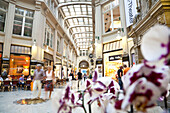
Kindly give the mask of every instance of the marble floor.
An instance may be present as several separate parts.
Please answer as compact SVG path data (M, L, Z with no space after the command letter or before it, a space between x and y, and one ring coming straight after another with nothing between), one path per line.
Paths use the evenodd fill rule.
M0 113L57 113L59 105L59 103L58 102L61 96L64 89L64 87L62 88L55 88L52 94L52 98L46 102L42 103L35 104L29 105L22 105L14 103L14 101L27 98L33 98L32 95L32 91L18 90L19 91L5 92L0 92ZM147 111L149 112L146 113L162 113L163 111L161 107L158 106L154 108ZM102 113L99 107L98 107L94 105L93 104L92 109L93 113ZM73 110L74 113L84 113L82 109L80 108L78 108ZM44 98L45 96L45 92L43 88L42 91L41 98ZM74 84L73 82L73 88L77 86L74 86L75 82ZM121 113L123 113L122 111Z

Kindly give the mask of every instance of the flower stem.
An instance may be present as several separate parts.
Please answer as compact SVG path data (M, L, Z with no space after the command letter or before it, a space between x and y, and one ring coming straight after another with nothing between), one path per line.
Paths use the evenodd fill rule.
M89 113L93 113L91 111L91 104L89 104Z
M84 105L84 91L82 94L82 108L83 108L85 113L87 113L87 112Z
M167 103L167 99L165 95L164 97L164 103L166 111L168 108Z
M133 111L133 105L131 103L130 107L131 109L130 113L133 113L134 109Z

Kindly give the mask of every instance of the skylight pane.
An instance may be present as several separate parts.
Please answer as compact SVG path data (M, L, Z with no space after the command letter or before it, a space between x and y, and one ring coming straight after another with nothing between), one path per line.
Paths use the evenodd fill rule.
M90 27L90 31L93 31L93 29L94 28Z
M70 12L74 12L73 6L72 8L69 8Z
M88 14L87 13L86 11L81 13L84 15Z
M82 8L82 11L86 11L86 8Z
M81 15L81 12L77 12L76 10L76 15Z
M88 8L88 11L91 12L92 12L92 8Z
M80 22L83 22L83 18L78 18L79 23Z
M68 16L70 15L69 12L65 12L65 15Z
M82 37L85 37L85 34L82 34Z
M92 13L93 12L89 12L87 13L91 15Z

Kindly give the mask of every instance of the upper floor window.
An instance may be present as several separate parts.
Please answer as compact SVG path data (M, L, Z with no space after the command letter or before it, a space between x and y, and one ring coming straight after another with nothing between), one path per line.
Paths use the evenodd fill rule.
M88 50L80 50L80 56L88 56Z
M56 14L56 10L57 8L55 4L54 0L46 0L46 2L51 11L55 14Z
M0 1L0 31L4 32L5 25L6 13L8 8L8 4L6 2L2 1Z
M61 52L60 49L60 44L61 40L60 36L58 36L57 43L57 52L60 53Z
M13 30L13 34L17 34L18 35L31 37L32 35L33 20L34 12L29 10L19 8L15 8L15 14L14 21Z
M52 48L53 46L54 30L47 24L46 23L45 32L45 36L44 43L48 46Z
M103 16L104 28L105 33L112 31L113 31L118 28L121 28L120 12L119 7L119 0L114 0L114 1L108 4L103 7L103 11L101 12L103 12Z

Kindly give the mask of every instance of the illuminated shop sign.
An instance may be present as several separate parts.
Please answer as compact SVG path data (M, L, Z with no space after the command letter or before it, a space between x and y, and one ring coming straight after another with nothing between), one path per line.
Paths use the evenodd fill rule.
M122 56L120 55L116 55L114 56L109 56L109 61L120 60L121 60Z
M133 24L133 19L137 13L137 8L136 10L137 5L136 4L136 0L124 0L125 9L126 21L126 26L128 27Z

